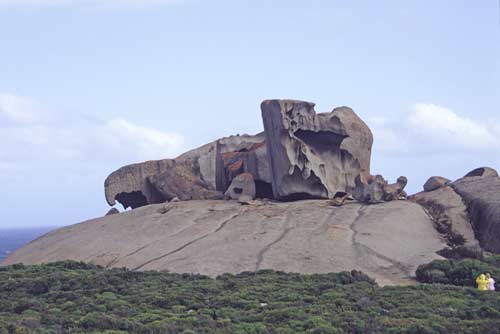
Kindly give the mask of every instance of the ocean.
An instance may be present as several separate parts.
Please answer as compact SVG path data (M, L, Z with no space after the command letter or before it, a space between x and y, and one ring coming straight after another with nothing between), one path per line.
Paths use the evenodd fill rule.
M33 228L11 229L0 229L0 263L4 258L17 249L25 245L35 239L56 228L57 227L40 227L38 228Z

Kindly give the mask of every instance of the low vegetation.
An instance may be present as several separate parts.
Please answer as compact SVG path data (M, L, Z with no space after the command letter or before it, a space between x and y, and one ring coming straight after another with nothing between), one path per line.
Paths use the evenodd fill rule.
M123 269L107 269L76 262L60 262L45 265L33 266L16 265L0 268L0 333L234 333L250 334L267 333L314 333L318 334L361 333L411 333L420 334L443 333L496 333L500 327L500 294L480 291L469 287L438 284L422 284L406 287L379 287L368 276L356 271L333 274L311 275L288 274L271 271L221 276L215 279L197 275L184 275L156 272L136 272Z
M480 253L466 253L466 250L460 249L447 251L450 258L445 260L436 260L428 264L422 265L416 270L416 276L418 281L424 283L433 283L448 284L473 287L476 286L475 280L479 274L488 272L498 280L500 277L500 255L484 256ZM465 254L470 257L459 256Z

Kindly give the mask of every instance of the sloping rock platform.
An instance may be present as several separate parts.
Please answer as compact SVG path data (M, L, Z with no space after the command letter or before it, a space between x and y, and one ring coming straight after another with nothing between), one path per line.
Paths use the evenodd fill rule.
M418 204L406 201L396 201L375 205L365 205L353 202L340 207L330 206L326 200L313 200L281 203L275 202L263 202L259 205L241 205L234 201L205 200L149 205L137 209L92 220L53 231L11 254L2 264L6 265L16 263L34 264L68 259L85 261L109 267L125 267L137 270L166 270L179 273L194 272L213 276L227 272L234 273L264 269L274 269L288 272L315 273L335 272L354 269L361 270L374 278L381 284L411 284L416 267L439 257L435 252L445 247L430 218Z

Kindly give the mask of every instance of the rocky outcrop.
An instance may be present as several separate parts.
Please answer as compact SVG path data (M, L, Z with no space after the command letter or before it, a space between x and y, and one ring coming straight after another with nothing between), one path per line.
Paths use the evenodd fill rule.
M265 197L272 193L263 133L253 136L246 135L223 138L188 152L174 159L167 159L134 164L123 167L112 173L105 181L105 193L108 204L112 206L118 201L126 208L135 208L149 204L162 203L176 197L181 200L222 198L233 178L243 172L249 172L254 176L258 195Z
M357 200L364 203L373 204L380 203L386 201L391 201L399 199L406 196L404 189L407 184L407 178L403 176L399 177L396 183L390 184L380 175L371 176L364 177L360 174L355 180L355 188L353 192L353 197Z
M337 192L352 193L355 187L355 177L369 175L371 150L373 139L371 132L364 122L348 107L335 108L331 113L316 114L313 103L290 100L270 100L262 102L262 113L265 132L254 136L247 135L226 137L187 152L176 158L153 161L125 166L112 173L105 181L105 193L108 204L113 205L118 201L126 208L135 208L149 204L161 203L176 197L182 200L218 198L227 191L232 181L240 174L247 173L252 175L255 185L255 196L262 198L270 198L288 200L304 198L333 198Z
M245 196L245 198L250 200L254 199L256 195L256 191L255 182L251 173L247 173L240 174L232 180L231 184L225 194L226 199L238 200L241 196Z
M407 284L413 282L412 277L417 266L440 258L435 252L445 247L424 210L417 204L406 201L385 202L379 205L366 205L350 202L340 207L331 206L327 200L284 202L262 202L260 206L242 205L235 201L208 201L204 200L152 205L62 228L51 232L11 254L2 264L24 263L31 264L70 259L94 263L107 267L125 267L138 270L164 270L180 273L198 273L216 276L221 274L266 269L305 273L325 273L346 270L361 270L374 278L381 284Z
M448 179L443 177L437 176L433 176L428 179L423 186L424 190L424 191L428 192L433 191L440 188L445 186L452 181Z
M433 219L436 229L445 236L451 246L461 246L457 242L463 240L465 246L474 247L479 244L475 236L474 231L467 213L467 208L459 195L449 186L443 186L432 191L422 192L411 196L410 199L423 206L428 212Z
M267 154L272 182L274 197L278 199L315 198L333 198L337 192L352 192L355 186L355 178L361 174L369 174L371 149L373 138L370 130L362 120L357 117L351 109L346 107L338 108L330 113L324 113L316 114L313 103L293 100L267 100L262 103L261 107L266 140Z
M487 177L483 176L468 176L449 184L460 196L465 204L474 229L481 246L486 250L500 254L500 178L493 176Z
M464 177L478 177L476 176L483 177L497 177L499 176L497 171L494 169L490 167L482 167L475 169L466 174Z

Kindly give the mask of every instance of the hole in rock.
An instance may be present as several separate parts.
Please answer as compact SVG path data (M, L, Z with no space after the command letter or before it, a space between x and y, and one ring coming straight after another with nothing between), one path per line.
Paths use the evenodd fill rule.
M234 188L233 189L234 193L239 194L240 194L244 191L242 190L244 189L236 187Z
M124 192L117 195L116 195L115 199L120 203L121 203L124 209L130 208L134 209L148 204L147 199L142 193L141 191L132 191L134 192L126 193Z
M304 130L300 129L295 131L294 135L300 139L312 148L321 153L327 151L339 150L340 145L347 136L336 134L332 132L328 131L318 131Z
M319 196L315 196L308 193L301 192L299 193L294 193L284 197L280 198L280 201L288 202L291 201L308 200L315 199L321 199L323 198Z
M259 180L255 180L256 192L256 197L259 198L263 198L274 199L273 189L272 188L272 184L270 183Z

